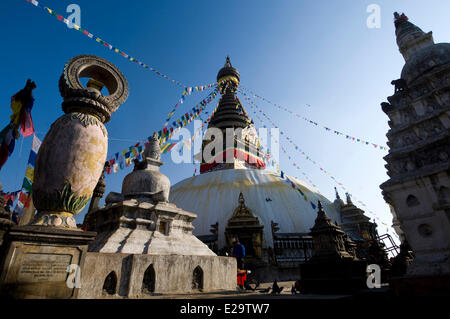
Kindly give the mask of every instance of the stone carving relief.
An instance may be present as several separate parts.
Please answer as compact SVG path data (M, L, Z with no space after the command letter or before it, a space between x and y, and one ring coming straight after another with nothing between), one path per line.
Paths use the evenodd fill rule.
M402 114L402 124L409 124L412 118L412 117L409 111L403 111Z
M432 165L437 164L448 161L450 152L450 146L445 143L439 146L433 145L431 147L417 151L413 153L410 153L408 157L393 160L386 166L392 176L395 175L409 172L419 168Z
M429 115L433 113L436 110L440 108L440 105L439 105L434 97L430 97L425 100L426 105L426 114Z
M394 109L393 105L389 104L391 103L386 102L382 102L381 105L383 112L387 113L392 111Z
M437 120L430 120L432 121L427 121L420 124L415 128L422 133L419 133L424 136L426 137L424 138L429 138L434 136L437 135L442 132L443 128L441 123Z
M401 141L400 146L408 146L413 144L419 141L419 139L416 134L413 133L415 132L407 132L403 134L399 139Z
M401 79L394 80L390 83L395 86L395 93L402 92L407 90L407 84L405 80L400 78Z
M65 66L59 81L59 88L61 95L64 99L62 106L65 113L77 112L88 109L91 114L96 116L104 123L108 122L112 113L116 111L120 105L124 103L128 96L129 91L127 82L119 69L107 61L96 56L90 55L79 55L68 61ZM93 78L97 86L86 87L82 84L81 78ZM108 89L109 95L104 96L100 92L104 85Z

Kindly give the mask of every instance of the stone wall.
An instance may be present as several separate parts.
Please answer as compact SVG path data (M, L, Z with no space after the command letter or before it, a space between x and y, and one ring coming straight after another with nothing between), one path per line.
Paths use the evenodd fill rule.
M202 292L225 290L236 290L236 276L237 270L235 258L215 256L154 255L124 254L94 253L90 252L86 255L85 265L82 272L81 287L78 298L115 298L119 297L138 298L144 298L152 294L142 289L145 271L152 265L155 273L155 284L153 293L157 294L168 293L179 293L200 292L200 290L192 288L194 268L200 267L203 273L203 287ZM112 271L116 279L115 292L109 295L103 288L106 279Z

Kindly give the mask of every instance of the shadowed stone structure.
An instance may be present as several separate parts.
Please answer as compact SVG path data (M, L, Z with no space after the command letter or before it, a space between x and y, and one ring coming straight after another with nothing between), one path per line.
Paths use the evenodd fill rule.
M357 259L353 253L354 244L340 227L329 218L323 209L321 202L319 200L318 205L317 217L309 235L313 236L314 246L314 254L310 260L300 266L301 272L301 291L307 293L313 293L328 294L353 293L365 287L366 279L366 262Z
M383 248L378 235L375 222L371 222L369 217L365 216L363 210L359 208L352 202L350 194L346 193L346 203L341 199L336 188L335 187L336 196L335 205L338 206L341 216L341 224L339 225L343 231L347 234L353 243L355 252L355 256L359 259L367 259L371 263L380 263L377 261L373 260L373 254L379 255L384 254L387 262L387 256L385 251ZM378 247L378 252L374 251Z
M395 30L398 47L405 60L400 79L392 82L396 85L394 94L386 99L390 102L382 102L382 108L389 118L388 144L390 148L389 154L385 156L387 172L390 178L380 186L385 200L392 208L394 226L401 237L402 241L406 240L414 252L414 260L410 263L404 280L397 282L398 287L402 286L411 293L422 293L450 291L450 148L450 43L434 43L432 32L426 33L409 21L404 14L395 13Z

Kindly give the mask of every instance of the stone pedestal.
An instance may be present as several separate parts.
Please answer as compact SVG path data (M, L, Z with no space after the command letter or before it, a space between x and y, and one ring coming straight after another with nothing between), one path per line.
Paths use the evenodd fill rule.
M147 298L153 295L226 291L235 291L237 267L235 258L220 256L173 255L105 253L87 252L85 267L85 274L82 278L82 283L78 298L83 299L99 298L103 299L116 298ZM197 284L193 283L200 277ZM112 282L107 278L113 278Z
M2 296L22 299L35 298L59 299L76 298L78 293L81 280L76 280L78 275L84 276L80 271L83 267L84 260L89 242L94 240L96 233L42 226L13 226L4 238L4 246L2 250L1 263L0 292Z

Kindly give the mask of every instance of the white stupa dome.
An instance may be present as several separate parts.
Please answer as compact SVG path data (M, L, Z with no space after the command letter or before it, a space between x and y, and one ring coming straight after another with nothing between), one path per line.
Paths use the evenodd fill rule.
M334 221L340 222L340 216L333 203L317 192L297 179L288 176L283 179L278 175L270 171L257 169L226 169L209 172L183 180L172 186L170 194L170 201L182 209L198 214L193 223L195 228L193 232L195 236L210 235L210 225L219 222L219 246L222 247L225 243L224 230L238 204L239 193L242 192L245 200L245 204L264 227L263 246L273 246L271 228L271 221L278 223L279 233L308 233L313 225L317 214L317 208L312 208L320 200L328 216ZM298 190L293 188L288 180L294 182L306 196L307 200L302 196Z

